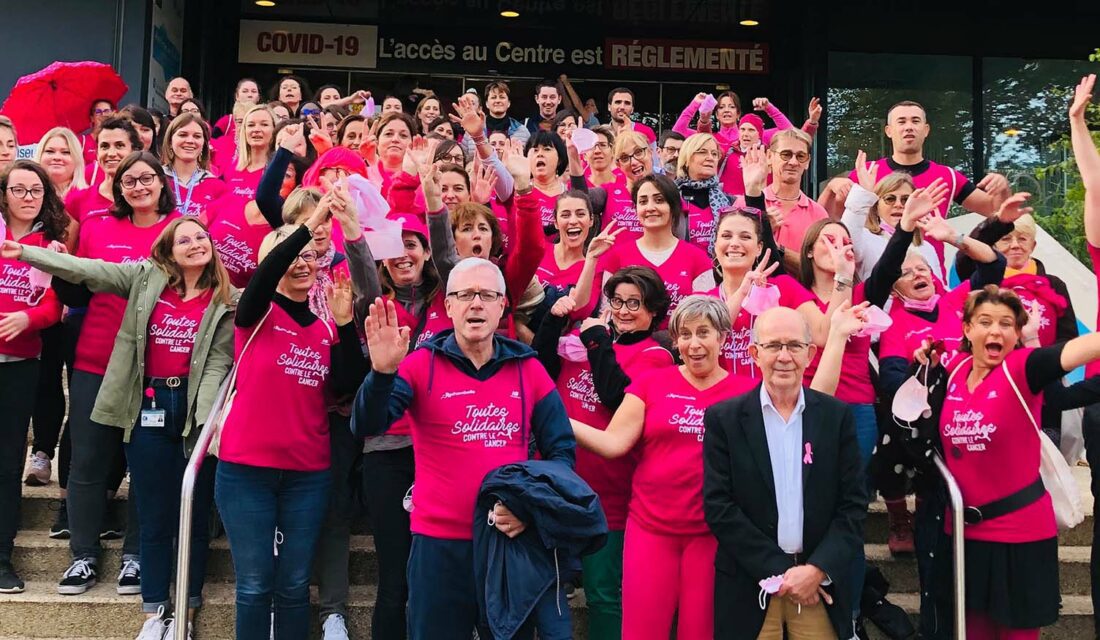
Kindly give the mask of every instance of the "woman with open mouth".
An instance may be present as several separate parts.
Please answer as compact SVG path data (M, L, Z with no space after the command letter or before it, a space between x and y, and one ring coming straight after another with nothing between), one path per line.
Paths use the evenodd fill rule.
M619 181L603 184L601 188L606 194L603 217L607 221L615 221L617 228L622 230L620 237L621 241L634 241L641 237L643 232L642 225L634 205L632 196L634 185L642 178L653 173L653 159L652 150L645 136L635 131L626 131L616 137L611 154L618 172L623 177Z
M587 259L592 260L594 269L596 256L587 251L594 226L594 220L591 201L587 193L573 190L565 192L556 199L555 224L560 239L545 254L538 268L536 276L543 286L551 285L561 289L566 289L576 286L581 278L581 273Z
M965 527L966 623L968 637L1039 638L1041 628L1057 621L1061 601L1058 571L1058 530L1051 498L1036 470L1041 445L1038 418L1046 389L1075 368L1100 361L1100 334L1094 333L1047 347L1031 348L1020 346L1029 315L1026 305L1013 291L991 285L970 295L964 307L962 352L943 359L927 341L916 358L921 364L933 367L930 376L945 380L946 393L929 397L942 405L933 408L942 456L958 484L969 513ZM949 521L934 553L936 596L939 606L950 606L953 590L951 583L953 556L950 539L952 525Z
M529 171L532 195L535 199L540 223L547 237L547 243L550 243L553 236L556 198L566 191L568 184L563 178L570 163L570 158L565 141L555 133L541 130L532 134L526 144L524 151L529 163ZM577 184L578 189L583 188Z
M604 294L610 302L610 311L595 318L587 318L578 329L570 331L573 305L568 297L559 300L541 325L532 344L551 378L555 379L569 417L601 430L606 429L632 381L653 370L671 367L673 361L667 336L656 340L654 333L666 314L670 301L660 276L648 267L631 266L614 273L604 287ZM610 532L608 544L596 553L583 558L585 593L588 610L588 635L592 638L622 638L622 603L623 541L631 479L635 463L632 457L607 459L578 447L576 471L598 494L607 519Z
M46 171L49 176L51 185L63 200L71 190L78 190L88 188L84 176L85 166L83 154L79 141L70 129L63 127L55 127L44 135L37 146L34 158Z
M713 289L715 285L712 263L705 251L677 236L673 230L681 227L683 212L680 194L672 180L665 176L651 174L643 177L635 183L632 192L635 209L643 231L641 236L634 241L620 240L604 257L600 268L606 278L623 267L637 265L651 267L662 277L671 298L670 308L674 309L681 299L693 292Z
M223 195L227 189L225 183L210 172L210 131L206 122L196 115L188 113L182 113L171 121L166 129L162 155L167 175L176 200L177 210L181 215L197 217L206 220L206 211L208 206Z
M847 200L841 220L851 231L857 266L857 274L861 280L866 279L880 258L888 240L900 221L906 203L915 189L911 175L904 172L893 172L877 182L878 164L867 165L865 152L858 151L855 168L859 179L858 184L854 184ZM935 278L942 282L945 278L940 266L942 262L933 242L925 242L922 235L918 234L914 236L914 250L920 253L932 267Z
M299 109L302 104L311 93L307 82L300 77L293 75L287 75L280 78L270 89L270 99L285 104L289 110L288 117L294 117L299 115Z

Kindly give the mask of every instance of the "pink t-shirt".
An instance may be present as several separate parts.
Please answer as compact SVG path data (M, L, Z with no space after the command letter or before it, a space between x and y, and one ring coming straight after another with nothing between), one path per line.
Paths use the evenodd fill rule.
M238 363L235 399L222 428L219 458L233 463L295 471L320 471L330 467L330 451L326 385L331 375L331 348L338 340L334 330L320 319L303 328L279 305L272 303L270 312L243 356L242 351L255 327L235 327L235 351Z
M785 215L783 225L774 231L774 236L777 243L789 249L797 252L801 248L802 242L809 227L815 222L828 217L827 211L815 201L811 199L804 193L800 192L798 200L789 212ZM772 185L764 188L765 203L767 208L776 208L785 203L776 197ZM734 206L745 206L744 197L739 197Z
M114 205L113 201L101 196L98 186L69 191L65 199L65 208L71 217L79 223L83 223L88 217L108 215Z
M741 161L742 161L743 154L734 147L728 147L722 152L726 154L719 177L720 184L723 191L728 194L735 195L743 195L745 191L743 172Z
M925 339L944 341L946 358L952 358L959 352L962 336L962 314L965 301L971 290L970 282L966 281L951 291L942 294L937 306L937 318L934 323L906 310L903 304L895 296L890 313L893 325L880 335L879 354L880 359L890 357L901 357L911 362L913 353L919 348Z
M413 399L409 412L416 468L411 530L415 533L443 539L471 540L475 502L483 479L488 472L503 465L527 460L531 416L537 402L554 390L554 385L540 363L534 358L508 362L490 379L480 381L461 372L449 358L427 349L418 349L409 354L399 367L398 375L411 386Z
M236 137L231 135L227 135L212 140L210 144L211 150L211 170L217 175L223 175L234 169L237 161L236 149Z
M540 224L544 230L554 228L557 195L549 195L541 191L536 187L531 190L531 195L536 203L535 207L539 214ZM547 241L548 247L553 244Z
M224 181L209 175L189 188L185 185L177 185L175 180L172 176L168 177L169 187L176 197L177 207L176 211L185 216L202 217L212 203L222 197L227 191L227 187Z
M624 531L630 492L631 478L635 464L635 456L629 455L614 459L606 459L579 446L576 451L576 471L598 494L608 522L609 530ZM562 358L557 387L569 417L601 430L607 428L613 413L601 403L595 390L590 363L586 360L582 362L575 362ZM630 345L613 344L613 348L618 364L631 379L644 375L650 371L671 366L673 362L671 354L650 337Z
M616 242L633 242L642 236L643 231L640 220L633 202L630 190L624 183L604 185L607 196L602 222L604 226L611 220L616 221L616 229L624 230L616 237Z
M971 391L966 383L973 364L972 359L963 363L951 379L941 413L940 435L947 465L959 484L966 506L979 506L1005 497L1029 485L1039 477L1040 445L1039 437L1001 367L996 367ZM1009 514L964 527L966 539L1008 543L1021 543L1047 539L1058 535L1050 494L1045 494L1037 501ZM1005 360L1010 374L1035 419L1040 420L1043 393L1033 394L1028 386L1025 371L1026 359L1033 349L1019 348L1012 351ZM955 371L964 357L958 357L953 361L944 363L948 372ZM945 520L945 530L951 532L950 509Z
M563 289L577 284L584 265L583 259L563 269L558 265L552 245L545 252L542 260L536 272L536 277L542 286L551 285Z
M1096 276L1098 291L1100 291L1100 248L1095 247L1090 243L1086 241L1086 246L1092 263L1093 271ZM1095 361L1086 365L1085 374L1087 378L1100 373L1100 361ZM1098 306L1096 329L1100 331L1100 306Z
M842 359L841 373L835 395L837 399L853 404L870 404L875 402L876 396L870 373L870 354L871 340L870 336L860 337L852 336L846 343ZM804 372L804 384L810 386L818 366L823 352L820 348ZM852 305L859 304L865 300L865 285L861 283L854 288L852 295ZM808 291L823 314L828 308L828 301L822 301L814 294Z
M258 265L257 254L263 238L273 230L266 221L260 224L248 224L244 208L248 200L239 196L227 195L210 205L209 214L214 217L214 221L210 226L210 233L220 258L228 272L232 283L236 288L244 289Z
M166 287L158 299L150 317L145 357L147 376L160 378L185 377L189 374L191 357L196 336L204 314L212 298L212 289L184 302L175 288Z
M733 321L731 330L721 349L720 366L736 375L755 379L759 378L759 371L749 352L751 341L751 330L756 317L742 308L738 315ZM814 302L814 296L803 287L792 277L785 275L769 277L768 283L777 287L780 293L779 306L796 309L807 302ZM704 293L725 300L720 286Z
M256 191L263 174L263 169L258 169L253 171L241 170L234 168L230 168L223 173L222 178L226 187L226 193L244 198L247 200L251 200L255 198Z
M641 253L636 242L617 243L602 257L598 272L613 274L623 267L639 265L653 268L661 277L670 296L671 304L668 313L669 317L682 299L693 292L693 284L696 278L712 269L712 264L706 252L693 244L680 240L670 256L660 265L653 264ZM667 328L667 318L660 327ZM602 281L602 277L596 281Z
M1038 335L1040 346L1049 346L1055 343L1057 338L1057 321L1064 313L1070 301L1053 290L1046 277L1040 275L1018 274L1013 276L1005 277L1000 285L1002 289L1011 289L1018 295L1028 311L1040 315Z
M614 184L625 184L625 176L620 169L613 167L611 170L615 180L611 183L606 183L601 185L597 185L591 180L592 172L591 168L585 161L585 166L584 175L587 186L591 189L598 186L601 187L606 188Z
M639 456L633 479L629 511L630 517L648 530L665 535L703 535L709 533L703 511L703 467L704 411L711 405L749 391L757 384L751 379L729 375L706 390L695 389L676 366L651 371L632 381L626 392L645 402L645 417L642 436L635 448Z
M149 227L137 227L127 218L119 219L110 215L89 217L81 224L77 256L117 263L138 263L148 259L152 245L163 230L179 213L173 212L156 224ZM104 374L125 313L127 299L110 293L97 292L91 298L76 347L74 369L98 375Z
M632 125L633 130L643 135L651 145L657 143L657 137L653 129L642 123L634 121Z
M62 305L51 287L39 288L33 286L30 277L31 266L19 260L0 258L0 314L26 313L29 323L27 328L11 339L0 341L0 354L11 358L36 359L41 355L42 345L40 331L57 323L61 318ZM48 244L44 232L38 231L24 236L17 241L23 245L41 247ZM15 240L10 228L6 228L6 240Z
M716 231L716 216L710 207L703 209L685 201L682 203L684 214L688 216L688 232L689 242L707 252L715 237Z

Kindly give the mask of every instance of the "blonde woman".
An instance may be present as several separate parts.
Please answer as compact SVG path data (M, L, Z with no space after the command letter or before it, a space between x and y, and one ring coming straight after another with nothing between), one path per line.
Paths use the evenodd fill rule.
M251 199L255 197L255 193L264 170L274 151L274 142L275 114L265 105L257 105L248 109L238 130L237 137L237 157L235 165L222 176L230 193Z
M34 160L45 168L54 189L63 200L71 189L83 189L88 187L84 177L85 167L83 150L75 134L67 127L55 127L47 132L41 139L35 151Z

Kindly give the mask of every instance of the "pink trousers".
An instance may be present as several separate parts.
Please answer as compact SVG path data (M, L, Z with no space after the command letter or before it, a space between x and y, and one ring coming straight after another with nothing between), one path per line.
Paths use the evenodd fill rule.
M1041 629L1014 629L1002 626L996 622L984 612L968 611L966 615L966 630L968 640L1039 640Z
M711 534L678 536L657 534L644 528L628 516L625 530L622 591L623 637L633 640L669 640L674 616L678 613L677 640L712 640L714 633L714 562L718 543Z

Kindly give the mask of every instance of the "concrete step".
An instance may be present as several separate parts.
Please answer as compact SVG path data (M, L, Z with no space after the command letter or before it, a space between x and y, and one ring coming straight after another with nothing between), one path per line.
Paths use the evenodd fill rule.
M27 583L27 591L22 594L0 596L0 640L8 637L23 638L109 638L134 637L145 618L140 612L140 596L117 596L111 584L100 584L82 596L62 596L57 594L55 582L32 581ZM235 597L233 584L208 584L204 591L205 605L196 618L196 639L230 638L234 636ZM348 627L353 637L368 638L375 594L374 586L352 586L349 601ZM583 593L570 601L574 620L574 639L586 638L586 619ZM314 604L314 621L310 638L320 638L320 628Z
M46 531L21 531L16 539L13 563L24 580L37 581L58 580L69 563L70 557L68 540L57 540L49 538ZM377 584L377 560L372 536L352 535L349 579L351 584L362 585ZM228 541L224 536L212 541L207 566L207 583L234 581L234 573ZM100 563L106 580L112 580L121 564L122 540L103 541L104 555Z
M1058 621L1053 625L1044 628L1041 637L1045 640L1081 640L1094 637L1095 633L1090 599L1088 595L1080 596L1063 596L1062 607ZM909 613L916 626L919 609L919 597L914 593L891 593L888 597L889 601L901 607ZM866 629L873 640L887 640L887 636L879 631L872 623L866 623Z

